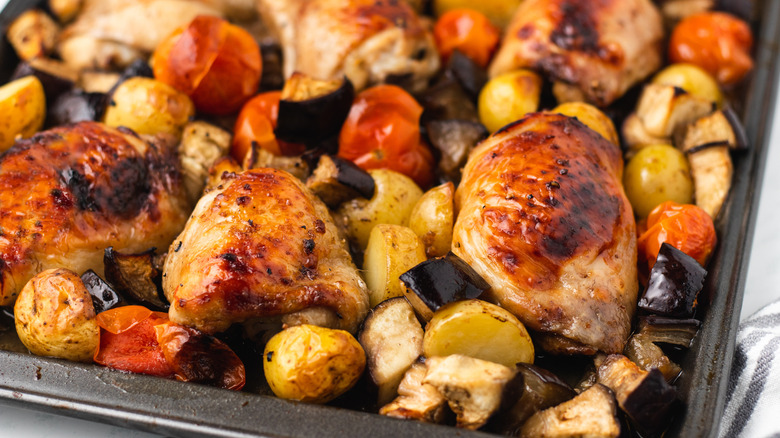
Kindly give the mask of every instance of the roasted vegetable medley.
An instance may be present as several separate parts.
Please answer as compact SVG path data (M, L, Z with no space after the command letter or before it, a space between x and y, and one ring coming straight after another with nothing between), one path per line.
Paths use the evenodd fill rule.
M749 146L731 97L753 70L751 27L740 17L701 0L481 0L49 0L43 9L29 9L9 24L6 37L20 60L11 80L0 88L0 302L24 349L36 355L96 364L128 372L374 412L386 416L514 436L662 436L673 416L681 359L694 340L707 304L703 294L708 262L719 240L715 224L728 198L733 171L732 156Z

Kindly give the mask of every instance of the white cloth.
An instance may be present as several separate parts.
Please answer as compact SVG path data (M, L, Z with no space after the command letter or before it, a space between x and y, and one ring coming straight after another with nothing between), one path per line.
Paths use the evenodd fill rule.
M780 301L775 301L757 312L740 324L737 337L733 363L729 378L726 406L719 433L720 438L780 438Z

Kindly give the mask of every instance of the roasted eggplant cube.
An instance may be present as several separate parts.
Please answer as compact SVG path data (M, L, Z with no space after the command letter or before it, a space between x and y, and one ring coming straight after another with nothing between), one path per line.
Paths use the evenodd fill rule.
M683 319L663 317L655 315L639 317L637 331L652 342L656 342L680 346L685 348L689 348L702 323L695 319Z
M698 293L701 291L707 272L696 260L671 245L664 243L661 247L655 264L651 271L647 287L637 307L652 314L684 318L691 318L694 313Z
M332 208L336 208L342 203L354 198L361 197L368 199L372 199L375 189L375 182L369 173L349 161L335 156L323 155L313 173L306 181L306 186L314 192L327 205Z
M429 121L426 126L428 137L432 146L439 152L440 158L438 165L438 173L450 181L460 181L460 170L465 164L469 154L474 147L489 134L486 128L479 122L455 119Z
M445 257L430 259L417 265L399 277L407 289L419 298L419 303L412 302L420 314L427 313L424 308L422 313L417 307L422 303L431 313L436 311L441 307L452 302L469 299L474 299L490 288L489 284L475 271L468 264L450 251Z
M424 109L422 120L424 125L433 120L447 120L451 119L464 120L478 122L479 118L476 105L472 101L469 95L455 78L444 77L431 87L422 93L415 96Z
M346 78L333 81L321 81L310 78L297 72L285 84L279 106L277 125L274 131L277 139L288 142L315 145L337 134L349 113L354 97L354 88L351 82Z
M620 423L617 416L617 408L614 395L608 388L600 384L596 384L590 388L572 399L559 405L537 413L530 418L522 428L519 436L523 438L549 437L562 438L584 437L595 438L617 438L621 433Z
M655 369L659 370L663 375L666 381L671 383L680 375L681 369L678 365L670 360L659 346L658 346L647 336L641 332L633 335L628 341L624 349L624 354L642 369L648 371Z
M119 292L129 300L157 310L165 311L170 306L161 299L161 271L155 262L155 248L136 254L127 254L119 253L109 246L104 253L105 274L107 281L116 287Z
M95 310L95 314L126 304L123 298L118 294L116 290L93 271L90 269L83 273L80 278L92 298L93 305Z
M480 92L486 83L488 79L486 70L478 65L470 58L458 50L454 50L450 58L446 67L445 74L456 79L474 103L476 103Z
M108 95L104 93L91 93L78 89L74 89L70 91L60 95L53 104L49 112L47 124L51 126L57 126L74 123L82 121L98 121L102 119L109 101Z
M520 393L510 394L505 391L501 409L489 422L487 427L489 431L509 436L518 436L523 425L532 415L539 411L558 405L571 399L576 396L575 391L561 379L549 371L534 365L523 363L517 363L518 377L522 377L522 385Z
M11 79L14 80L23 77L32 75L38 78L43 86L46 99L47 105L51 106L56 99L61 95L71 90L75 85L78 80L79 74L61 62L52 60L45 58L34 58L27 62L21 62L15 70Z

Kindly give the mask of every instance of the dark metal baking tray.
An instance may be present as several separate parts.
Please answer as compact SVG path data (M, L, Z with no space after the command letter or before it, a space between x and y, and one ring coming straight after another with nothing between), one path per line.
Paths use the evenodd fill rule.
M391 419L372 414L325 406L309 405L243 392L236 392L120 372L100 367L4 351L0 351L0 402L174 436L265 437L310 436L439 437L488 435L445 427ZM682 364L684 372L678 384L683 405L666 437L717 436L732 358L760 192L780 71L780 0L740 4L756 19L756 67L745 93L742 115L751 143L750 149L736 156L733 188L717 226L720 238L705 289L706 312L701 330ZM0 29L5 29L10 21L24 10L41 3L37 1L11 0L0 16ZM0 80L7 80L18 59L5 41L0 47Z

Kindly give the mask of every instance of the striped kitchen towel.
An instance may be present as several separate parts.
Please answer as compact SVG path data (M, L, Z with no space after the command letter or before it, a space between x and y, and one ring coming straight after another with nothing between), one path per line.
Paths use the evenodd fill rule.
M737 336L737 342L729 382L726 406L720 429L720 438L754 437L759 438L780 438L780 301L775 301L754 314L740 324Z

